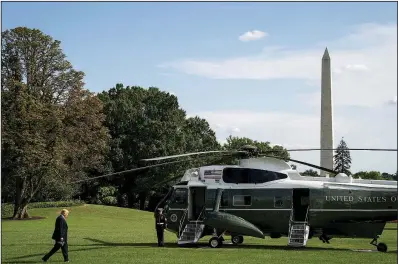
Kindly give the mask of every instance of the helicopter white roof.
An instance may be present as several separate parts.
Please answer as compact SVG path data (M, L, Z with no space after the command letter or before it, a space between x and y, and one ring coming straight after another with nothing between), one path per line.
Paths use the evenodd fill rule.
M274 158L266 157L260 157L262 158L257 158L241 159L239 163L240 167L258 169L280 172L280 171L289 170L291 169L291 166L287 163L282 160Z
M187 170L181 180L182 181L188 181L188 186L218 186L222 184L224 188L228 186L234 186L234 188L306 188L310 187L315 188L347 188L347 187L356 189L371 188L372 190L379 189L397 191L397 181L375 180L370 180L354 179L342 173L330 178L328 177L323 177L301 176L299 172L291 168L290 165L282 160L268 157L263 157L261 158L253 158L240 160L239 165L213 165L194 168ZM278 172L287 175L286 179L277 180L260 184L237 184L233 184L225 183L222 179L223 169L229 167L235 167L259 169Z

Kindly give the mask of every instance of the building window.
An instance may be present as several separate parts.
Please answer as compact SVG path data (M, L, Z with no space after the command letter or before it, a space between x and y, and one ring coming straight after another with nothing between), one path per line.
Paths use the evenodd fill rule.
M236 206L250 206L252 202L251 200L251 196L245 195L237 195L233 197L233 205Z

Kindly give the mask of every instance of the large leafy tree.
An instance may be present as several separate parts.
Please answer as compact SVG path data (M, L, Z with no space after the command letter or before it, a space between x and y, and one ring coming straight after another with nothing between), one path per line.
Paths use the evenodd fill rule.
M146 89L139 87L126 87L118 83L115 87L98 95L105 105L106 122L112 136L111 149L109 157L114 171L123 171L144 165L140 160L145 158L178 154L194 151L212 150L220 147L213 132L206 121L197 117L187 119L185 112L179 106L177 97L154 87ZM140 201L140 208L143 209L145 200L148 194L148 186L152 186L156 183L181 174L189 166L194 166L193 162L186 162L179 164L167 165L163 167L110 179L107 183L116 184L119 188L120 192L127 195L128 206L132 207L135 202Z
M2 32L2 174L6 178L3 182L14 184L14 218L22 218L29 217L27 206L34 196L38 194L44 183L55 188L62 188L70 195L73 189L64 184L73 179L79 179L93 171L102 171L103 155L107 149L108 131L103 125L102 103L95 97L83 89L83 82L84 72L75 71L60 47L60 41L56 40L36 29L31 29L24 27L20 27Z
M337 148L336 153L334 156L334 161L335 165L334 166L334 170L340 173L344 173L347 175L351 175L350 169L351 165L351 158L349 150L346 143L343 138L342 138Z

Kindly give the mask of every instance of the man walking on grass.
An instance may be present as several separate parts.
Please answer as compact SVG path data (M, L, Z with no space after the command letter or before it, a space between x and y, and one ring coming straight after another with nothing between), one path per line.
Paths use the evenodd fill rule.
M55 244L54 246L49 253L48 253L42 258L43 262L45 262L55 253L61 248L64 260L64 262L69 262L68 253L68 245L67 240L68 226L66 220L70 212L66 209L62 209L60 216L57 217L55 224L55 228L52 237L53 240L55 240Z

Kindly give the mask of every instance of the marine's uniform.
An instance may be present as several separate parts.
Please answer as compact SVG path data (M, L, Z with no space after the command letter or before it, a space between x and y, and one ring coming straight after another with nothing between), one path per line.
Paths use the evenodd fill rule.
M165 215L157 213L155 217L156 217L156 222L155 220L157 236L158 240L158 246L160 247L164 246L164 230L166 227L166 220Z

